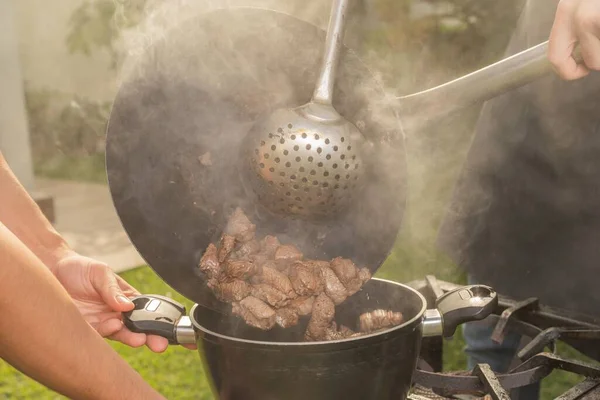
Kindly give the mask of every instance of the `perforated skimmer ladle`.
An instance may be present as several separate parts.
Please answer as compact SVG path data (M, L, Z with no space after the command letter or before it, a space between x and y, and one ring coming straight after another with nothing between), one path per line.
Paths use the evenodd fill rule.
M348 0L333 0L321 69L311 101L303 106L291 109L279 109L253 126L246 138L242 148L243 155L249 163L245 181L258 197L259 201L275 213L313 217L323 217L337 213L351 202L362 181L363 163L359 147L363 141L363 136L355 126L340 115L332 105L333 88L343 40Z
M244 182L270 211L286 216L320 219L337 215L352 202L353 198L363 185L364 167L368 154L364 151L368 143L360 131L338 113L332 105L332 95L339 55L343 39L348 0L334 0L326 38L325 53L311 102L297 108L276 110L269 117L253 125L242 146L242 155L245 159ZM404 128L418 126L425 122L474 103L492 98L500 94L524 85L553 71L547 57L548 41L445 84L414 94L397 98L403 117ZM573 53L576 62L583 62L578 46Z

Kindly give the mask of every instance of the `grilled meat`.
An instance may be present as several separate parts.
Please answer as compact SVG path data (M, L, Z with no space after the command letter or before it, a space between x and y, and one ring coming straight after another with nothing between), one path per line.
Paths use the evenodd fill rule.
M238 303L233 303L232 312L237 315L241 316L248 325L264 330L269 330L276 324L276 314L274 310L262 301L249 295Z
M229 219L226 227L224 231L227 235L234 236L238 241L243 242L247 242L253 240L255 235L256 227L248 218L239 206L233 213Z

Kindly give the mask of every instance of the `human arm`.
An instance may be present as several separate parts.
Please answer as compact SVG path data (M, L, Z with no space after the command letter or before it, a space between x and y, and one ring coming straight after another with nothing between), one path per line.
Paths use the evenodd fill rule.
M56 391L74 399L164 399L149 386L85 321L68 294L53 275L31 251L6 227L0 224L0 311L2 315L0 322L0 357L29 376Z
M589 74L590 70L600 70L600 0L561 0L558 5L549 41L548 58L553 65L557 73L565 80L572 80L581 78ZM578 64L572 55L578 43L585 64Z
M72 251L64 239L54 228L18 180L8 165L8 164L0 151L0 221L44 263L48 268L53 269L54 265Z
M72 250L43 214L40 209L17 179L0 152L0 221L55 275L71 297L86 321L104 337L119 341L133 347L138 347L146 344L152 351L163 352L168 346L167 340L161 337L130 332L122 323L121 313L133 309L133 303L127 298L140 294L111 270L106 264L78 254Z

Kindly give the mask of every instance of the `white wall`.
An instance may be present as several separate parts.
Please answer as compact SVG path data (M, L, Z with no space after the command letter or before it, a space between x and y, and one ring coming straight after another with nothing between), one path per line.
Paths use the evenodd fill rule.
M29 190L33 190L33 174L27 122L24 104L24 100L20 61L19 60L17 30L14 23L14 15L13 0L0 0L0 25L1 29L0 36L0 149L14 173L25 187Z

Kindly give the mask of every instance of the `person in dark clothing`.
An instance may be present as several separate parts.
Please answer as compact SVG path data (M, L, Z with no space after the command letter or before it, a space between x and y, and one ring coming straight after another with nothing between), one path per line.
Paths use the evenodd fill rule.
M600 318L600 294L599 286L600 255L600 75L592 71L600 69L600 1L594 0L527 0L506 54L511 55L550 39L548 57L558 73L489 101L483 106L467 161L456 186L452 201L440 231L439 244L456 263L467 270L471 282L489 284L501 293L520 299L537 297L545 304ZM470 368L477 363L487 363L498 372L507 371L521 341L519 336L508 336L500 346L490 340L493 327L488 321L465 324L464 331ZM516 394L521 398L532 399L539 397L539 387L533 385ZM571 54L579 43L585 64L577 64Z

